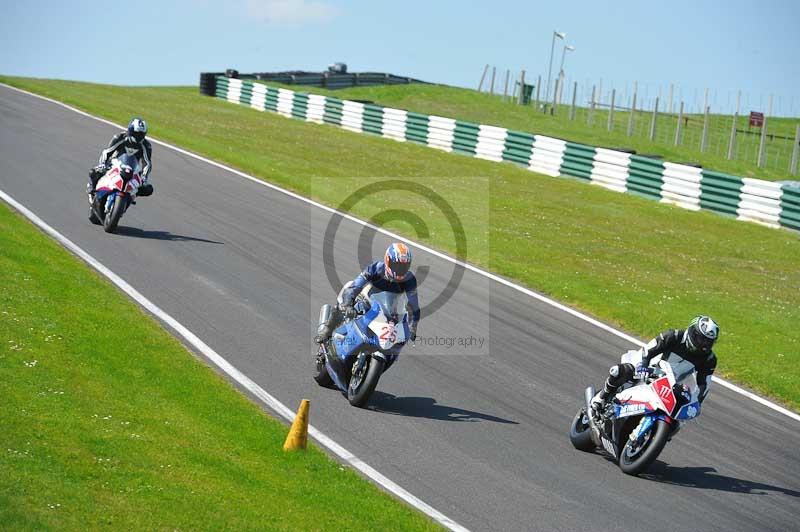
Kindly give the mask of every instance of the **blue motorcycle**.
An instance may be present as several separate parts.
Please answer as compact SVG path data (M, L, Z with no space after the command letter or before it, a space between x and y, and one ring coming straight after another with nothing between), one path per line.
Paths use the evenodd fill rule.
M336 387L346 395L351 405L358 407L365 406L377 385L380 377L396 360L409 335L406 294L380 291L368 284L357 297L354 304L357 316L346 320L334 331L329 339L320 345L316 359L316 372L314 377L317 383L326 387ZM322 307L320 314L320 324L326 323L333 312L341 311L327 304ZM346 285L339 294L339 306L342 302L341 297Z

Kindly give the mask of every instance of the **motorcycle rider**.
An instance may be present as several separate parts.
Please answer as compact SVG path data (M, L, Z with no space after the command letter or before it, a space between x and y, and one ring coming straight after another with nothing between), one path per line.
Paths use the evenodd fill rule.
M344 318L352 318L356 316L354 305L355 298L367 283L371 283L377 290L406 294L411 312L411 318L409 322L409 337L410 341L415 341L417 327L420 317L420 310L417 292L417 281L413 273L409 271L412 261L412 252L404 243L393 243L388 248L382 261L378 260L368 265L342 294L342 302L339 308L335 307L328 321L321 325L314 339L317 343L321 344L330 338L333 331L340 325Z
M152 153L151 143L145 138L147 133L147 124L143 119L136 117L131 119L126 130L120 132L112 137L107 148L102 151L99 160L99 164L91 169L89 173L89 182L86 186L90 204L93 202L96 185L99 179L104 176L112 159L125 153L135 156L138 160L142 169L141 173L142 183L138 189L137 196L150 196L153 192L153 187L149 182L149 177L152 167L151 159Z
M597 417L607 399L613 396L622 385L647 375L650 360L657 355L673 352L694 364L697 371L697 381L699 388L699 400L701 404L708 394L712 375L716 367L717 360L712 348L721 331L713 319L704 315L699 315L692 320L686 329L669 329L660 334L640 350L627 353L622 357L621 363L613 366L609 370L609 375L603 387L591 401L592 416ZM642 358L635 365L631 362L640 357Z

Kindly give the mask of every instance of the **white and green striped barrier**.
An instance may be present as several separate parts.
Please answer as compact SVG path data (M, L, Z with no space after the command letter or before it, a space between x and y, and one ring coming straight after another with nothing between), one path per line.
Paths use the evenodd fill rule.
M509 130L501 127L474 124L450 118L425 115L408 111L277 88L258 83L216 76L215 95L230 102L249 106L260 111L274 111L284 116L321 124L326 123L359 133L370 133L398 141L411 141L444 151L465 154L492 161L510 161L524 166L532 171L551 176L572 176L614 191L632 193L692 210L707 210L774 227L784 226L800 231L800 189L767 181L745 178L603 148L588 146L550 137Z

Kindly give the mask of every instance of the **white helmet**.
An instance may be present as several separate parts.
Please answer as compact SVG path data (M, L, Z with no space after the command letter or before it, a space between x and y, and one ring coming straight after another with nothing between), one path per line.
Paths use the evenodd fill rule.
M128 142L137 144L141 144L147 133L147 123L142 119L137 117L132 119L129 123L127 130Z
M692 320L687 328L685 335L685 341L689 350L705 353L709 353L718 337L720 332L719 327L713 319L705 315L701 315L696 317Z

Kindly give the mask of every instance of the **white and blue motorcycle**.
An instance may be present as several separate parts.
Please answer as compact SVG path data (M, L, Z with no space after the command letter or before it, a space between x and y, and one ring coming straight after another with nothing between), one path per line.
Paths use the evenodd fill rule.
M345 320L319 348L316 359L315 381L322 386L335 387L345 394L351 405L358 407L365 406L376 387L381 374L394 364L409 335L409 322L406 308L408 302L406 294L378 290L368 283L355 299L356 317ZM339 312L327 303L321 308L319 323L327 323L332 312ZM349 283L339 292L338 305L342 306L342 293L349 287Z
M570 441L577 450L592 451L599 446L611 455L625 474L636 475L646 470L656 459L666 444L677 432L683 422L696 418L701 411L695 365L675 353L655 356L650 362L646 376L636 382L625 385L616 395L608 400L596 418L589 415L591 401L594 396L594 388L588 387L585 391L585 404L575 416L570 428ZM629 351L622 361L641 360L641 351Z

